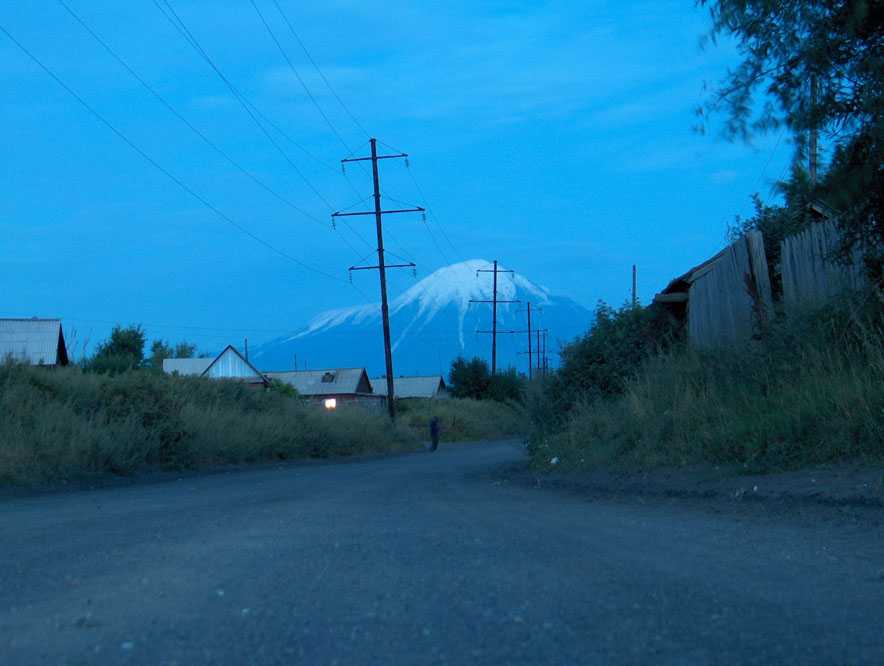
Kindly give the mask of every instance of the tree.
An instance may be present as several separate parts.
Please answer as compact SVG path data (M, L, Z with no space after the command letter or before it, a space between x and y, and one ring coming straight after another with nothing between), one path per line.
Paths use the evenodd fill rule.
M162 340L158 339L152 343L151 350L151 355L149 361L151 366L158 369L162 368L163 360L169 358L193 358L197 349L196 345L184 341L177 343L174 347Z
M458 398L470 398L478 400L485 400L489 399L501 402L521 401L523 397L523 383L516 370L511 368L491 377L487 362L476 356L470 362L459 356L452 364L449 376L449 383L452 395Z
M713 25L708 36L713 42L722 36L735 38L742 60L713 91L699 112L705 128L708 117L724 114L726 137L750 140L753 135L785 126L795 136L797 165L808 156L810 132L816 132L832 146L833 158L827 171L811 187L811 195L824 200L838 213L845 241L842 253L846 257L857 247L862 248L874 277L880 277L884 229L884 72L884 30L884 4L874 0L793 0L785 3L768 0L698 0L698 5L708 7Z
M461 356L453 361L449 375L449 383L451 387L451 392L454 397L462 398L485 399L490 382L490 375L487 363L478 357L468 361Z
M97 372L114 374L142 366L144 361L145 333L140 325L133 325L126 327L116 325L113 329L110 338L99 345L94 356L87 364L87 369Z

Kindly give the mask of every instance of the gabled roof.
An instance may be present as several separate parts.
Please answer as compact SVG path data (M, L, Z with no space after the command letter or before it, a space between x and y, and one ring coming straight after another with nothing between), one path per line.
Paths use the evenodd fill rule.
M6 358L11 358L16 361L37 365L67 365L69 361L60 319L32 319L0 319L0 361Z
M292 386L302 395L309 396L352 394L369 393L373 392L365 368L334 368L321 370L299 371L265 372L266 376L271 379L276 379Z
M176 373L183 376L198 376L202 375L214 359L210 358L168 358L163 360L162 368L165 373L170 374Z
M185 376L199 376L217 379L239 379L251 383L266 383L266 377L259 371L241 354L232 345L228 345L216 358L176 358L163 360L163 371L170 374L175 373Z
M431 376L402 376L394 378L394 393L396 398L433 398L445 392L447 388L443 377L439 375ZM373 392L383 396L387 395L386 377L371 378Z

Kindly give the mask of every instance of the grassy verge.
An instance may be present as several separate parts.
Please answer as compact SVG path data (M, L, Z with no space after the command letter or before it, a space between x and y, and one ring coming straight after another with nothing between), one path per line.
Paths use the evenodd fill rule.
M219 464L336 456L413 449L417 441L409 428L391 425L385 416L353 407L330 413L274 391L254 391L237 382L171 377L147 371L132 371L116 376L89 374L74 368L50 369L0 363L0 483L38 483L100 473L128 474L142 467L193 468Z
M618 397L579 401L562 424L535 432L530 443L535 464L541 467L589 468L601 466L635 467L703 463L735 463L754 471L770 471L843 460L884 461L884 337L880 315L869 317L834 309L778 323L747 348L706 354L680 349L650 358Z
M493 400L450 399L429 401L400 401L398 405L401 423L422 440L429 440L429 422L434 415L439 419L441 430L440 434L442 441L466 441L501 438L524 434L530 429L524 410L518 405L498 402Z

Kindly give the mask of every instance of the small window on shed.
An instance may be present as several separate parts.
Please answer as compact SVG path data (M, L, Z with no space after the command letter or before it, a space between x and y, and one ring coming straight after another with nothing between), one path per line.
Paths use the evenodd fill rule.
M321 378L322 383L333 383L335 380L335 373L331 372L327 372L323 374L322 379Z

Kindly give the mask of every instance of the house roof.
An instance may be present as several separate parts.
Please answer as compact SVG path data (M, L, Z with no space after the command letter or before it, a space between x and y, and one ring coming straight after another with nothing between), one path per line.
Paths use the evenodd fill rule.
M367 393L371 393L371 384L364 368L335 368L319 370L270 372L263 373L269 378L284 382L294 387L301 395L314 396Z
M432 398L446 390L446 385L442 376L438 375L431 376L402 376L394 378L394 392L396 398ZM383 396L387 395L386 377L375 377L370 380L373 392Z
M215 359L209 358L167 358L163 360L163 372L170 374L176 373L183 376L197 376L202 375Z
M0 360L9 357L16 361L37 365L65 365L69 362L60 319L32 319L0 319Z
M254 383L267 381L264 375L259 371L232 345L228 345L216 358L211 361L201 375L219 379L229 378L238 379Z
M168 374L176 373L183 376L203 376L215 378L227 378L240 379L251 382L266 382L265 376L259 371L241 354L232 345L228 345L220 354L213 358L168 358L163 360L163 371Z

